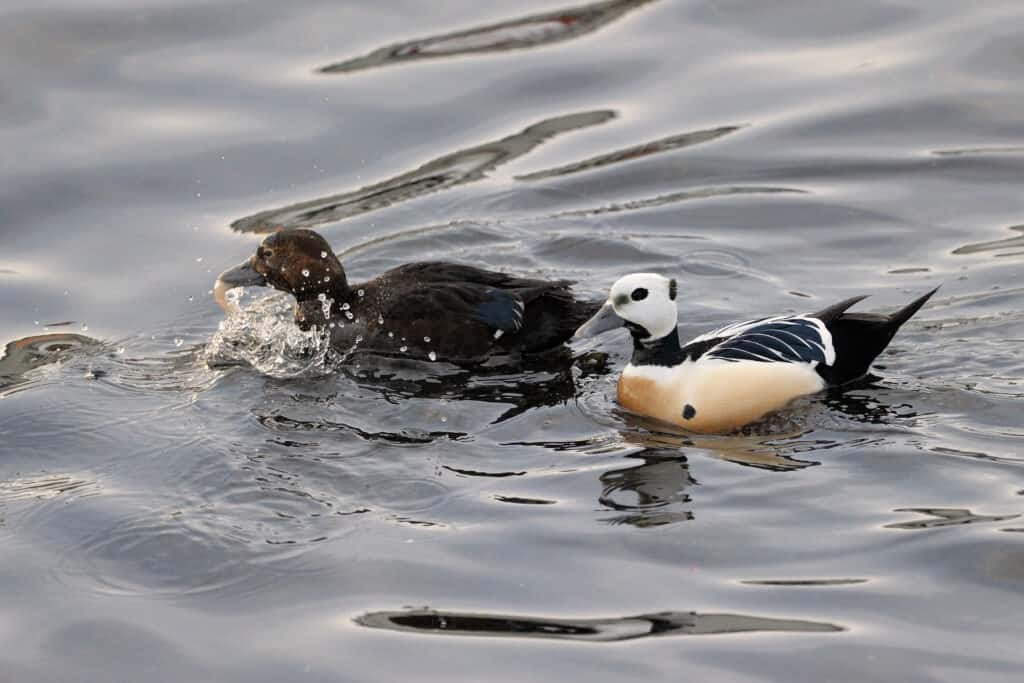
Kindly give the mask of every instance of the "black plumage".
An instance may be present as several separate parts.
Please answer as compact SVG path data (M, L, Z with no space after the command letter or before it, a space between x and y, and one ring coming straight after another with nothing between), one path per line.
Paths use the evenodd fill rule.
M865 297L857 297L813 315L823 321L831 334L835 353L835 362L828 366L818 365L817 371L829 386L840 386L864 377L868 372L873 361L889 344L901 326L909 320L937 291L938 286L892 314L850 313L845 310ZM833 312L840 305L840 310Z
M577 327L600 308L598 303L576 300L569 289L572 281L523 278L466 265L444 262L425 262L402 265L363 283L349 284L342 265L324 238L312 230L286 230L266 237L250 260L220 276L228 284L265 284L294 295L297 301L295 318L299 327L329 329L333 346L343 351L352 349L386 355L443 360L459 364L480 363L495 355L536 353L557 347L570 338Z

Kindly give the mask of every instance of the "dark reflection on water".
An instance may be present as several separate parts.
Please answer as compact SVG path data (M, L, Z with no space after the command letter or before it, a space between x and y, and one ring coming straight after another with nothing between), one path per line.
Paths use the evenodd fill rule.
M652 0L607 0L504 21L475 28L403 42L378 49L365 56L347 60L319 68L317 72L327 74L348 73L383 66L395 65L411 61L515 50L542 46L586 35L593 32Z
M265 211L238 219L231 224L234 229L243 232L265 233L288 228L309 228L386 207L396 203L482 179L493 169L529 152L542 143L562 133L603 123L614 117L615 113L606 109L546 119L530 126L518 133L439 157L399 176L355 190Z
M802 190L780 187L754 186L750 187L715 187L684 191L637 199L584 209L578 209L557 214L557 217L579 216L591 216L660 207L685 201L743 195L803 194Z
M318 681L440 679L455 681L598 680L821 681L1018 681L1021 668L1024 484L1024 288L1020 283L1024 127L1017 2L825 3L748 1L531 3L207 3L10 0L0 5L0 237L0 585L0 678L14 680ZM688 338L731 320L813 309L858 293L872 295L858 310L887 311L941 283L940 294L900 333L865 383L803 401L735 435L695 436L617 410L614 380L628 358L629 338L618 332L512 368L498 364L470 374L438 363L357 355L339 370L292 325L288 297L251 290L243 314L227 320L208 294L216 272L252 253L255 232L316 225L359 279L412 260L448 259L537 277L574 279L581 297L600 299L614 279L630 271L662 271L678 277L681 334ZM487 635L479 638L417 638L412 634Z
M687 147L710 141L740 130L741 126L725 126L712 129L689 132L671 136L650 142L554 168L516 176L517 180L530 181L588 171L612 164L635 160L652 155Z
M836 579L794 579L788 580L784 579L764 580L746 580L741 583L749 585L776 586L808 587L821 586L839 586L866 583L868 579L844 578L838 578Z
M889 524L885 528L906 529L928 529L969 524L1003 521L1018 518L1019 514L1004 515L998 516L976 514L967 509L925 508L899 508L893 512L914 513L927 516L927 519Z
M828 633L842 631L842 627L833 624L789 619L777 619L735 614L705 614L694 612L663 612L610 619L550 619L522 616L464 613L427 610L412 610L404 612L373 612L358 617L355 622L366 627L444 635L479 636L573 640L591 642L611 642L666 635L709 635L737 633L776 632Z
M1024 235L986 242L970 244L959 247L953 250L953 254L966 255L994 251L1001 252L993 255L999 257L1016 256L1024 253L1020 251L1008 252L1004 252L1003 250L1024 248ZM1008 229L1020 233L1024 233L1024 225L1015 225Z
M602 505L621 514L602 520L612 524L628 524L640 527L658 526L693 519L693 512L684 508L691 499L686 489L698 483L690 474L686 456L659 456L651 454L642 456L643 463L631 467L606 471L599 477L603 488L598 500Z
M0 399L16 390L19 385L28 384L33 381L33 371L46 366L58 363L73 356L100 352L107 347L100 341L83 335L70 333L53 333L28 337L7 343L0 358ZM48 326L59 326L63 323Z

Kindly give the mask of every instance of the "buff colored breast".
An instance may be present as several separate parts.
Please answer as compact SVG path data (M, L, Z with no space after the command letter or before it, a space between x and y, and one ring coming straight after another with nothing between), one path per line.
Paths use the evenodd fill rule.
M652 417L701 433L719 433L733 431L784 407L795 398L814 393L824 388L824 382L809 363L767 363L751 361L732 362L715 359L694 361L688 360L676 367L627 365L620 378L617 392L619 404L631 412Z

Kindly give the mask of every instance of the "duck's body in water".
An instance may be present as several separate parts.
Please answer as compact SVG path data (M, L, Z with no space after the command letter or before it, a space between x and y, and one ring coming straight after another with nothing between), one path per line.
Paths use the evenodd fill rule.
M363 283L351 284L328 242L311 230L286 230L266 237L252 258L220 275L214 290L222 303L225 290L240 286L271 286L296 297L295 320L300 327L329 330L332 346L342 351L357 350L382 355L442 360L462 365L480 364L493 357L540 353L554 348L569 340L576 328L599 309L599 303L576 300L569 289L571 281L549 281L519 277L459 264L444 262L425 262L402 265Z
M576 332L579 338L623 326L631 331L634 349L632 359L623 371L618 384L617 399L625 409L702 433L731 432L786 406L792 399L849 383L866 375L873 360L885 349L901 325L914 315L936 291L929 292L890 316L850 312L846 310L865 297L850 298L814 314L772 317L732 324L700 336L683 346L677 334L676 281L646 272L621 277L613 286L608 300L598 313Z

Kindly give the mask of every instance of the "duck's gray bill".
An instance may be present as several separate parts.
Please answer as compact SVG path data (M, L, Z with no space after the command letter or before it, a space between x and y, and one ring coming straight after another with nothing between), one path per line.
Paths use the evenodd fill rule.
M577 329L573 336L573 339L580 339L595 336L607 331L621 327L625 324L625 320L618 316L610 302L606 302L595 315Z
M242 263L225 271L218 276L217 281L231 287L256 286L266 286L266 278L255 270L252 264L252 259L248 259Z

